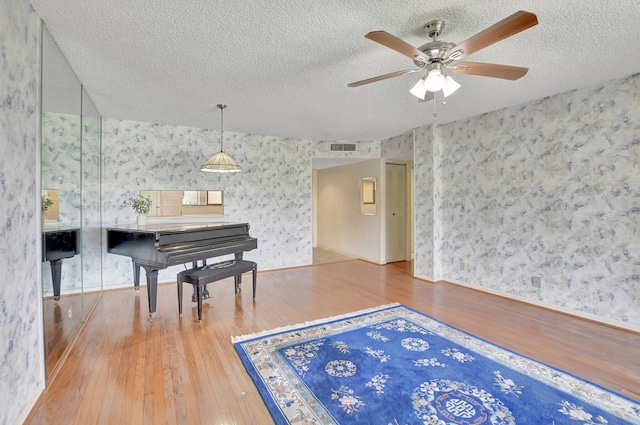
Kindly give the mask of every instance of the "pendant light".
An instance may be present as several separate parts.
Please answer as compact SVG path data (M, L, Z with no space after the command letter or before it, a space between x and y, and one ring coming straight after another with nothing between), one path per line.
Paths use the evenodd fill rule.
M206 172L212 172L229 173L242 171L242 168L239 164L223 151L223 111L228 105L218 104L217 106L220 110L221 115L220 146L220 152L211 157L207 162L200 166L200 170Z

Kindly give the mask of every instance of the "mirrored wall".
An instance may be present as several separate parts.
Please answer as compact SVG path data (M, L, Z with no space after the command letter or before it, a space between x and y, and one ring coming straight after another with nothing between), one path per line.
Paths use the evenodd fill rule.
M101 117L45 26L43 25L42 37L41 180L43 288L45 359L45 369L47 378L51 375L97 299L102 288L101 278L100 179Z

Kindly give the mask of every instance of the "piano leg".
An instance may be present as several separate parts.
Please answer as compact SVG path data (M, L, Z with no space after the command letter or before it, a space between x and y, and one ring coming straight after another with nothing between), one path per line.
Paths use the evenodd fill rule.
M134 288L137 291L139 291L140 281L140 265L136 264L132 259L133 272Z
M145 269L147 281L147 289L149 308L149 315L152 320L154 316L156 311L157 292L158 274L158 269L154 268L150 268L146 266L142 265Z
M181 275L179 273L178 275L177 284L178 298L179 312L179 316L182 316L182 308L183 288L183 283L181 279Z
M235 285L235 294L237 295L241 290L242 278L242 274L238 275L239 276L234 277ZM233 254L235 255L235 261L239 261L243 259L243 252Z
M194 288L196 292L198 301L197 304L198 321L199 323L202 319L202 299L201 295L202 287L201 285L194 285Z
M61 279L61 274L62 258L57 260L51 260L50 263L52 278L53 290L54 296L54 300L57 301L60 299Z

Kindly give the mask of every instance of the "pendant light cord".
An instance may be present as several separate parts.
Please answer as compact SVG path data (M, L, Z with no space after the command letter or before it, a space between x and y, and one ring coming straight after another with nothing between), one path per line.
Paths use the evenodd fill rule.
M220 129L221 127L220 136L221 152L223 152L223 132L224 134L223 127L223 111L227 106L228 105L219 104L216 106L220 109L221 113L221 124Z

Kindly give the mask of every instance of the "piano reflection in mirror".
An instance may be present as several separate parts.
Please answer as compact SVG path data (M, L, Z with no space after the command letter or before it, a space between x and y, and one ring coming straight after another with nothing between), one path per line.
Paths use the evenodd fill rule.
M216 222L217 223L161 224L138 225L132 224L107 227L107 252L132 258L135 289L139 289L139 279L140 267L144 268L146 273L149 310L150 318L156 313L158 271L167 267L206 260L210 258L233 254L236 260L242 259L243 253L257 248L257 239L249 236L249 223L240 223Z
M42 262L50 262L54 300L56 301L60 300L62 260L71 258L80 253L80 228L60 228L56 229L43 230L42 235Z

